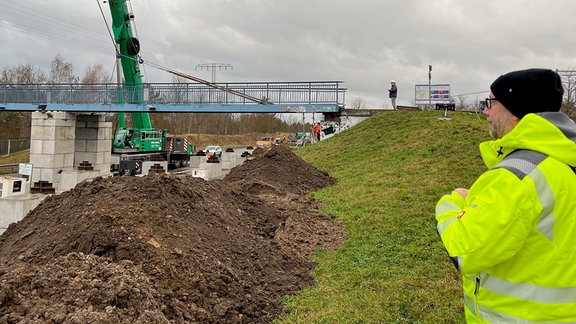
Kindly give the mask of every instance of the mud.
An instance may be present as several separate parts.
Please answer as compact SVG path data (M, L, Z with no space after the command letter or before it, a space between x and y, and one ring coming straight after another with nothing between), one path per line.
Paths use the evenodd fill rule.
M68 192L48 197L21 221L11 225L0 237L0 323L270 323L282 310L281 297L313 285L311 256L319 249L334 250L346 240L346 234L341 224L318 212L320 204L308 197L308 193L335 183L334 179L306 163L288 149L279 146L266 150L257 149L247 161L234 169L222 180L207 181L189 176L161 175L103 178L81 183Z

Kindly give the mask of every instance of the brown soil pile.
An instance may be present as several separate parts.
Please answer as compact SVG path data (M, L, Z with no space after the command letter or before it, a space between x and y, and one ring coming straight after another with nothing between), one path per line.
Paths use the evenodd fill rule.
M101 178L79 184L71 191L49 197L19 223L11 225L0 238L0 323L270 323L282 309L281 297L315 284L310 273L314 266L309 257L318 249L334 250L347 238L342 226L325 215L318 214L319 203L307 197L307 193L333 183L333 179L307 164L286 148L276 147L265 151L256 151L252 158L234 169L222 180L207 181L189 176L159 175L132 177Z

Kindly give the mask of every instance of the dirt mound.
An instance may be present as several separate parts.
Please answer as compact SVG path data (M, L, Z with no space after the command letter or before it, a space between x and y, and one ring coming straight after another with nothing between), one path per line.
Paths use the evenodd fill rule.
M144 177L98 178L59 195L49 197L19 223L11 225L0 238L0 322L12 323L25 321L65 323L267 323L272 321L282 308L280 297L312 285L310 256L318 249L335 249L345 240L346 235L340 224L317 212L319 204L306 197L307 193L334 182L332 178L305 163L286 148L277 147L255 155L251 160L232 170L224 180L207 181L189 176L155 175Z
M278 192L289 192L297 194L305 194L333 184L335 183L335 179L311 166L294 154L288 149L282 146L274 146L266 149L260 148L256 148L253 152L251 157L246 160L243 164L236 167L226 176L226 180L231 181L252 181L257 183L263 182L271 186L267 189Z

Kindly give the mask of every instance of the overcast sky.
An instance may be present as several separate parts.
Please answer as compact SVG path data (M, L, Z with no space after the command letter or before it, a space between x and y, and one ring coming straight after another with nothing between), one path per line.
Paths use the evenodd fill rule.
M141 56L145 62L186 73L210 81L212 71L198 68L201 64L214 63L228 64L231 68L216 71L216 82L271 81L303 81L340 80L347 89L346 100L348 108L360 99L366 107L390 107L388 96L389 80L396 79L399 91L398 105L414 105L415 84L428 84L428 66L432 65L432 84L450 84L452 95L464 95L465 100L474 101L487 97L490 83L499 75L513 70L536 67L565 70L576 69L576 1L572 0L355 0L134 0L129 3L135 16L135 27L141 46ZM89 65L102 64L112 76L115 61L113 44L96 0L2 0L0 12L0 69L29 63L49 73L51 60L58 55L73 64L75 73L81 77ZM145 82L170 82L173 76L150 65L144 65ZM100 0L107 22L111 22L108 6Z

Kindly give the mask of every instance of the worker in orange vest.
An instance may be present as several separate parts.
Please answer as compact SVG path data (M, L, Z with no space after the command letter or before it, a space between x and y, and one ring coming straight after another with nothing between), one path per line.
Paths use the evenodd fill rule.
M315 137L317 141L320 141L321 126L319 120L314 127L313 130L314 137Z

